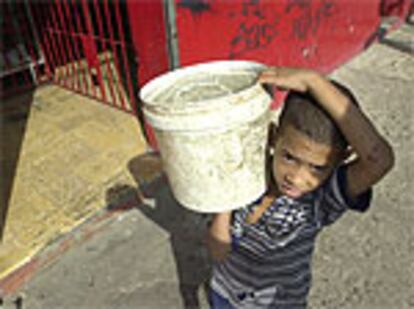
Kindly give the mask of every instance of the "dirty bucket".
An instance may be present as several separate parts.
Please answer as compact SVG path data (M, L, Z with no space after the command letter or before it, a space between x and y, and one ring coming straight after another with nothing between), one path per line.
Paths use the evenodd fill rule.
M220 212L237 208L247 205L263 194L266 189L265 172L265 151L270 114L271 97L257 81L258 74L266 67L256 62L244 61L215 61L181 68L158 77L146 84L139 93L144 104L143 111L146 118L154 129L164 167L175 197L183 206L198 212Z

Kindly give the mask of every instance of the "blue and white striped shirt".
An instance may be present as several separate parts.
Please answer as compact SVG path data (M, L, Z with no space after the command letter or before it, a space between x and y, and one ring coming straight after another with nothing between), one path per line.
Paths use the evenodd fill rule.
M235 308L304 308L311 283L311 261L316 237L323 227L333 223L348 209L364 211L369 207L372 190L367 191L352 202L346 196L345 182L346 167L339 167L328 180L319 189L307 194L296 200L283 196L275 199L256 223L250 224L246 223L247 216L260 204L260 200L254 204L234 211L232 215L231 233L232 237L232 252L224 262L214 263L211 284L212 289L227 299Z

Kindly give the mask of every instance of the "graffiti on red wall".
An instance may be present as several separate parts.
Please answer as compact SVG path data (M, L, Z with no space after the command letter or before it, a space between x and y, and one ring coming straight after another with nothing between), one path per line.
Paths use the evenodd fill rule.
M241 8L237 11L231 13L230 17L240 19L236 32L233 36L230 42L230 49L229 58L235 58L249 51L265 48L275 41L279 34L279 27L284 20L290 22L291 31L289 35L293 38L300 40L307 40L310 35L315 35L319 30L323 20L334 15L335 11L335 6L333 0L288 0L284 2L280 11L273 10L268 9L269 1L251 0L242 3Z
M232 38L230 42L230 58L234 58L248 51L255 50L255 49L264 48L270 44L278 34L277 26L280 20L279 16L266 16L265 11L259 6L261 5L260 0L250 0L242 3L240 12L233 12L229 17L233 17L241 15L242 17L241 21L234 36Z
M320 28L321 22L324 19L330 17L334 14L334 9L335 9L333 1L325 0L319 1L319 5L312 0L288 0L285 7L285 11L286 15L292 14L296 14L292 21L292 36L298 39L303 40L307 39L309 34L314 35L318 30Z

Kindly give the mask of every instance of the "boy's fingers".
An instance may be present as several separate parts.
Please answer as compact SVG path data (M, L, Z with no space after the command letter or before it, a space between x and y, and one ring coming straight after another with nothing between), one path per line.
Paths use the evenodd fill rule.
M283 91L288 90L290 89L283 80L277 77L267 76L260 76L258 80L259 83L263 84L264 87L268 86L273 87L270 89L277 89Z
M272 69L269 69L262 71L260 75L261 76L271 76L276 77L278 74L279 73L278 70Z
M263 83L276 83L280 80L279 79L277 75L278 74L275 74L263 72L260 76L259 74L258 82Z
M280 67L272 67L261 72L258 81L262 83L272 83L277 85L280 84L284 85L284 81L288 76L289 78L289 72L286 68Z

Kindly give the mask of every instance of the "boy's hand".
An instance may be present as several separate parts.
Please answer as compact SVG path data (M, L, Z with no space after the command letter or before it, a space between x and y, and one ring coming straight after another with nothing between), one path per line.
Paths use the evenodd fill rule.
M293 90L301 92L305 92L309 90L309 80L313 78L317 73L313 71L305 69L292 68L282 67L273 67L267 69L261 73L258 82L263 83L271 84L282 90Z

